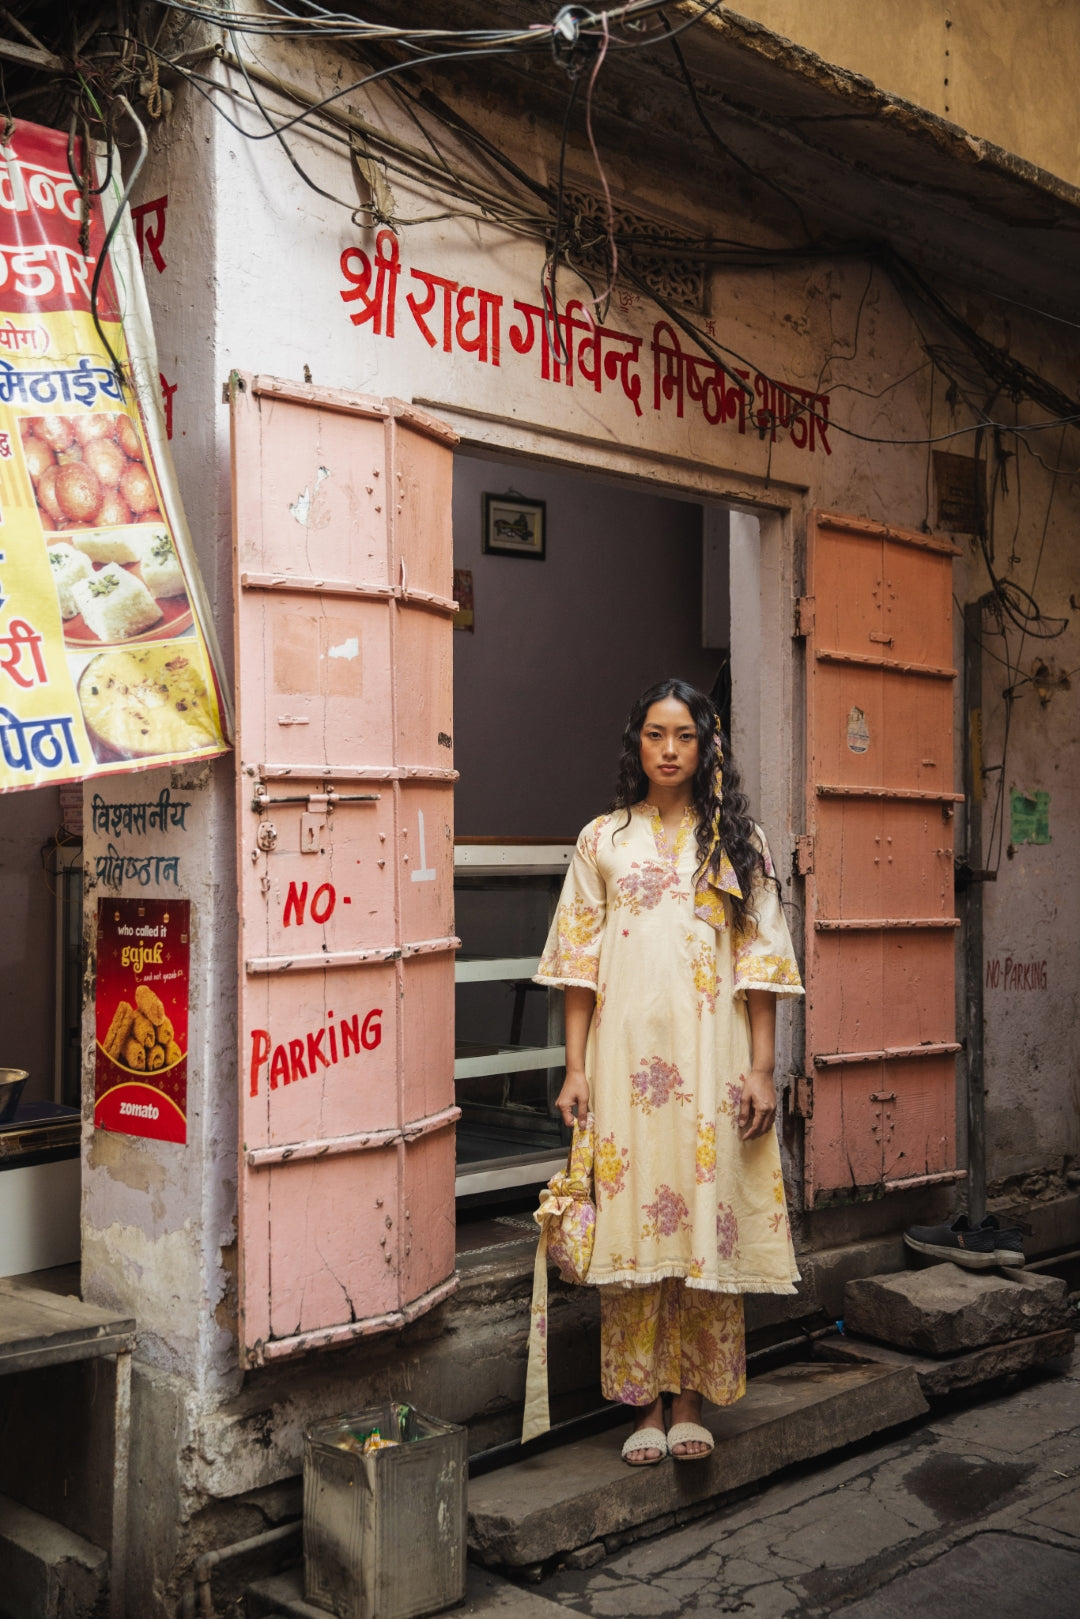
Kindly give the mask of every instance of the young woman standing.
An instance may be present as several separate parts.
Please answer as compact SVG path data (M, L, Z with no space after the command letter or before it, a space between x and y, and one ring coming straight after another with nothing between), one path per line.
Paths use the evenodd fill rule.
M566 1124L594 1119L596 1231L588 1284L601 1288L602 1388L606 1397L635 1407L635 1427L622 1452L631 1465L706 1456L714 1445L700 1419L703 1397L721 1406L736 1401L745 1390L744 1292L794 1293L797 1278L775 1131L774 1040L776 995L803 993L764 835L752 822L730 763L725 769L719 724L708 696L673 678L650 689L634 705L625 732L615 808L582 831L535 980L565 990L566 1078L556 1103ZM671 1430L664 1432L662 1393L672 1394Z

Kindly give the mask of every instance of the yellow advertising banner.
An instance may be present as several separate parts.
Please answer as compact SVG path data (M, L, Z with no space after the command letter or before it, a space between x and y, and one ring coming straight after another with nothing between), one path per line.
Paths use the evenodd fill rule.
M118 201L118 184L86 197L69 166L67 135L16 120L7 145L0 146L0 792L216 755L226 748L227 700L218 678L212 627L188 534L165 434L151 324L130 217L125 211L107 244L107 217Z

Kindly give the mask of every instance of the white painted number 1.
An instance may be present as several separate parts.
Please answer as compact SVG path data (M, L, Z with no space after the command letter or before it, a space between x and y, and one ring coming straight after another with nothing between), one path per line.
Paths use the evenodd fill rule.
M423 812L418 812L420 855L420 869L414 869L410 878L414 882L434 881L436 877L436 870L427 866L426 859L425 829Z

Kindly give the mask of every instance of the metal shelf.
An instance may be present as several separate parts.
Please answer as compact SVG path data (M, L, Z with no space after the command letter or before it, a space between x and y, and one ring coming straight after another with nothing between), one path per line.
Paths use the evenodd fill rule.
M545 1047L527 1048L509 1046L498 1050L489 1055L457 1058L454 1067L455 1079L475 1078L488 1075L544 1069L563 1065L565 1061L565 1047L560 1044Z
M539 957L474 958L462 958L458 956L456 964L455 983L465 983L510 980L530 980L539 968Z
M463 876L508 875L562 875L569 867L575 851L575 844L476 844L455 845L454 856L455 874Z

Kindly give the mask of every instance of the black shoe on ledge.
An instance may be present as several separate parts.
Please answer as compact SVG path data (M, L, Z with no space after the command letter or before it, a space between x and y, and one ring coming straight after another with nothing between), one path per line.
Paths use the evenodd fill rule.
M931 1227L914 1226L904 1231L904 1241L913 1250L934 1258L953 1261L966 1269L990 1269L1001 1263L997 1257L996 1245L998 1233L982 1227L972 1228L966 1215L960 1215L951 1224Z
M996 1216L988 1214L981 1223L978 1230L993 1234L995 1246L995 1263L1000 1266L1022 1267L1025 1263L1025 1256L1023 1250L1023 1233L1020 1228L1002 1228Z
M978 1227L972 1227L966 1215L960 1215L951 1224L932 1227L913 1226L904 1232L904 1241L912 1249L933 1258L952 1261L968 1269L985 1269L1001 1266L1019 1267L1024 1265L1023 1236L1020 1228L1002 1228L994 1215L987 1215Z

